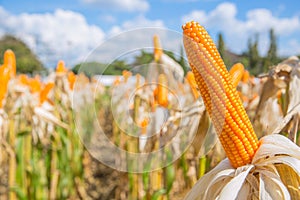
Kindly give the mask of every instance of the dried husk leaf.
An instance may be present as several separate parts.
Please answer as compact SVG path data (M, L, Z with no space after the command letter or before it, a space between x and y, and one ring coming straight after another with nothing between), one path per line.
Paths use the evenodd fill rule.
M278 133L282 132L282 131L291 120L293 117L294 116L299 114L300 112L300 103L299 103L291 109L286 115L276 128L272 131L272 134Z
M265 162L265 159L268 158L273 157L277 155L288 155L295 158L300 159L300 148L294 143L284 136L277 134L273 134L263 137L260 141L264 144L260 146L255 155L253 158L252 163L255 163L255 165L259 165L261 162L264 166L263 162Z
M269 133L276 132L269 127L277 127L276 131L278 132L279 127L273 124L279 124L278 121L281 121L281 118L292 111L292 110L300 101L300 93L298 92L298 88L300 84L300 80L299 61L297 57L290 57L290 58L280 63L276 66L271 69L268 75L268 81L264 84L259 103L256 110L255 124L257 131L255 132L264 132ZM287 96L284 100L284 105L288 105L280 107L277 101L277 93L281 91ZM265 124L269 124L268 125L268 129L266 130ZM257 120L261 121L259 126ZM274 104L270 108L269 104ZM262 130L259 130L260 126L262 126ZM269 110L265 108L269 106ZM285 127L283 127L279 130L281 130ZM285 125L289 122L288 120ZM264 119L260 119L264 117Z
M276 167L277 170L280 175L282 182L286 185L289 192L291 196L291 199L296 200L296 199L300 199L300 176L289 166L282 164L277 164ZM299 167L298 169L300 170Z
M235 171L235 170L230 164L228 159L223 159L225 160L221 161L219 165L218 165L209 172L202 177L193 187L191 191L189 192L185 198L185 199L190 200L200 200L204 199L204 196L210 191L206 191L209 189L208 185L212 182L211 177L215 177L214 181L219 180L219 181L223 179L224 179L225 176L233 175ZM224 186L224 182L222 180L219 185L220 187L216 186L216 188L220 188L223 184ZM228 179L227 182L229 181ZM212 190L213 192L213 187Z
M254 166L253 165L249 165L249 166L242 167L245 169L238 168L246 171L243 171L232 179L223 189L220 194L219 199L220 200L227 200L236 199L236 198L238 195L250 171ZM249 194L249 193L245 194L244 193L244 198L247 198ZM246 190L243 192L247 191L249 190ZM239 170L235 171L238 172Z
M163 53L161 56L160 61L161 64L166 66L162 68L166 74L171 73L173 73L176 79L174 82L182 81L184 77L184 72L181 66L175 61L170 57L167 55ZM172 77L171 75L170 77Z
M40 107L35 107L34 109L34 113L38 116L45 120L45 121L56 124L59 126L64 127L62 128L68 129L68 125L64 123L61 121L51 113L44 109Z
M260 190L259 188L260 199L264 200L265 199L275 200L290 199L290 196L288 191L284 184L281 181L278 175L277 177L275 174L265 170L260 170L259 180L260 182Z

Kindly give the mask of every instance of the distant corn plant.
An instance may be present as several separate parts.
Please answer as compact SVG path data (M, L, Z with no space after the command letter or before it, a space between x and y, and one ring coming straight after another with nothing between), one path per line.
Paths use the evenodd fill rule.
M1 92L0 96L1 110L1 147L0 152L2 165L8 164L7 173L7 188L9 199L66 199L72 197L84 196L83 169L82 159L84 150L78 136L75 132L74 121L72 113L71 100L73 90L76 76L67 70L62 61L59 62L56 71L50 75L44 83L39 76L31 78L23 74L16 76L15 56L11 50L7 50L4 55L4 64L0 67L1 85ZM0 175L4 177L5 173Z

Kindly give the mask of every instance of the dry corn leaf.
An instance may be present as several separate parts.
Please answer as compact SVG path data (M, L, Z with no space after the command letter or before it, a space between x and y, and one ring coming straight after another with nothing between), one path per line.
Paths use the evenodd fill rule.
M287 184L287 189L288 189L291 196L291 199L300 199L300 178L298 174L290 167L282 164L277 164L276 167L277 170L280 175L281 179L286 186Z
M172 73L175 79L174 81L177 82L182 82L182 81L184 77L184 72L181 66L175 61L170 57L167 55L163 53L161 56L160 60L160 64L162 64L163 70L165 73L166 74Z
M261 170L259 176L260 187L259 190L259 195L260 199L265 200L265 199L276 200L290 199L290 195L287 189L278 176L277 176L273 173L267 172L269 171Z
M45 109L42 108L44 107L36 107L35 106L34 111L35 114L43 119L48 122L53 123L66 129L68 129L69 126L63 122L51 113Z
M293 117L294 116L299 114L300 112L300 102L299 104L294 106L286 116L281 121L273 131L272 134L277 133L283 132L282 131L282 130L290 121Z
M253 167L254 166L247 167L246 165L245 169L240 169L235 172L235 177L227 184L225 186L222 190L219 195L219 199L236 199L236 198L241 191L242 186L243 186L247 176L248 176L248 174ZM246 197L248 197L249 193L247 193L240 195L243 199ZM245 191L248 192L248 190ZM238 172L241 171L240 173ZM240 174L237 174L238 173Z
M300 83L300 73L299 71L300 67L298 58L294 57L290 57L290 58L280 63L272 69L270 70L267 81L264 85L259 103L257 107L255 119L256 129L260 132L264 132L268 133L277 132L282 131L292 118L288 113L292 113L291 111L300 101L300 94L298 91ZM278 98L277 96L278 92L283 93L285 97L281 103L281 106L278 102ZM280 123L285 115L289 115L289 119L285 117L284 122L286 123ZM261 126L263 130L260 130L259 126ZM280 126L276 126L276 124L280 124ZM273 128L276 127L276 130ZM260 121L260 123L256 122Z

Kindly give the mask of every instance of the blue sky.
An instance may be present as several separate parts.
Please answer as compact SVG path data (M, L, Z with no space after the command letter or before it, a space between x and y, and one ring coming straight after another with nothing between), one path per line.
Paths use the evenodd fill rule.
M181 25L185 22L192 19L199 22L205 26L214 39L219 32L223 32L228 48L239 54L246 49L248 38L255 33L259 33L259 38L261 54L265 53L268 47L268 32L270 28L274 28L279 41L279 51L281 55L289 56L300 53L300 4L295 0L278 1L280 0L232 1L206 0L112 0L53 0L49 1L27 0L14 0L8 1L0 0L0 36L10 32L25 41L47 66L51 67L59 59L63 59L70 65L79 62L97 45L114 35L139 27L159 27L181 32Z

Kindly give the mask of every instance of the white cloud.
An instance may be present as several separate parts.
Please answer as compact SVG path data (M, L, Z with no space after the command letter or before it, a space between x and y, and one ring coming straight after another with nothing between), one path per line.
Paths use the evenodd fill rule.
M104 39L104 32L98 27L94 25L89 25L82 14L71 11L58 9L52 13L34 14L23 13L19 15L14 15L9 13L0 6L0 18L5 20L0 20L0 34L2 35L8 33L15 35L27 43L34 53L38 55L42 62L51 67L56 63L58 59L63 59L68 65L72 65L80 61L99 43Z
M102 20L109 23L113 23L117 21L117 19L112 15L103 15L99 17L102 19L100 20Z
M291 34L300 29L300 22L299 17L295 16L290 18L279 18L272 15L271 11L270 11L266 9L257 9L255 10L249 11L247 14L246 28L249 30L251 29L257 32L263 32L267 31L271 28L273 28L277 34L282 35L287 35Z
M161 41L162 47L167 50L172 51L179 56L180 52L180 48L182 41L182 34L178 32L167 29L164 24L162 20L152 20L148 19L141 15L131 20L126 21L119 26L115 26L111 28L107 35L109 36L90 56L87 60L99 61L108 63L113 61L113 60L121 57L129 60L138 53L140 53L140 50L145 50L151 52L153 51L153 36L158 35Z
M197 21L215 34L218 32L224 33L228 45L232 50L236 52L240 52L246 48L248 38L257 32L259 35L260 45L259 47L264 54L267 50L268 46L268 32L272 27L279 38L284 38L288 37L297 32L300 31L300 20L298 16L289 17L281 18L273 14L270 10L266 9L257 9L249 10L246 14L246 20L241 20L237 18L237 8L235 4L231 3L221 3L213 10L209 12L206 12L202 10L195 10L186 15L182 17L182 21L185 22L192 20ZM291 52L283 48L289 48L288 45L282 45L281 53ZM293 52L295 54L300 52ZM280 41L285 41L284 39Z
M163 21L161 20L150 20L146 18L142 15L140 15L135 18L131 20L125 21L122 25L118 26L113 26L109 33L111 34L109 35L114 35L119 33L123 31L126 31L132 29L150 27L157 27L164 28L165 26Z
M143 12L148 10L150 6L149 7L149 3L145 0L82 0L84 3L98 6L99 9L107 9L114 10L131 12L135 11L139 11Z
M14 15L6 11L0 6L0 17L7 20L0 20L0 36L6 33L10 33L22 39L39 57L43 63L50 67L54 67L59 59L63 59L67 65L73 65L84 60L91 53L96 56L98 61L104 62L108 62L124 53L133 49L140 49L152 47L152 38L156 31L162 38L167 35L165 32L165 26L162 20L152 20L145 18L142 14L117 26L112 27L106 34L98 27L93 25L89 25L83 15L72 11L58 9L52 13L34 14L25 13L18 15ZM177 37L177 42L170 44L165 43L163 47L172 48L176 43L176 48L179 49L179 43L182 37ZM139 30L130 32L127 31L139 28ZM96 47L99 53L93 51Z

